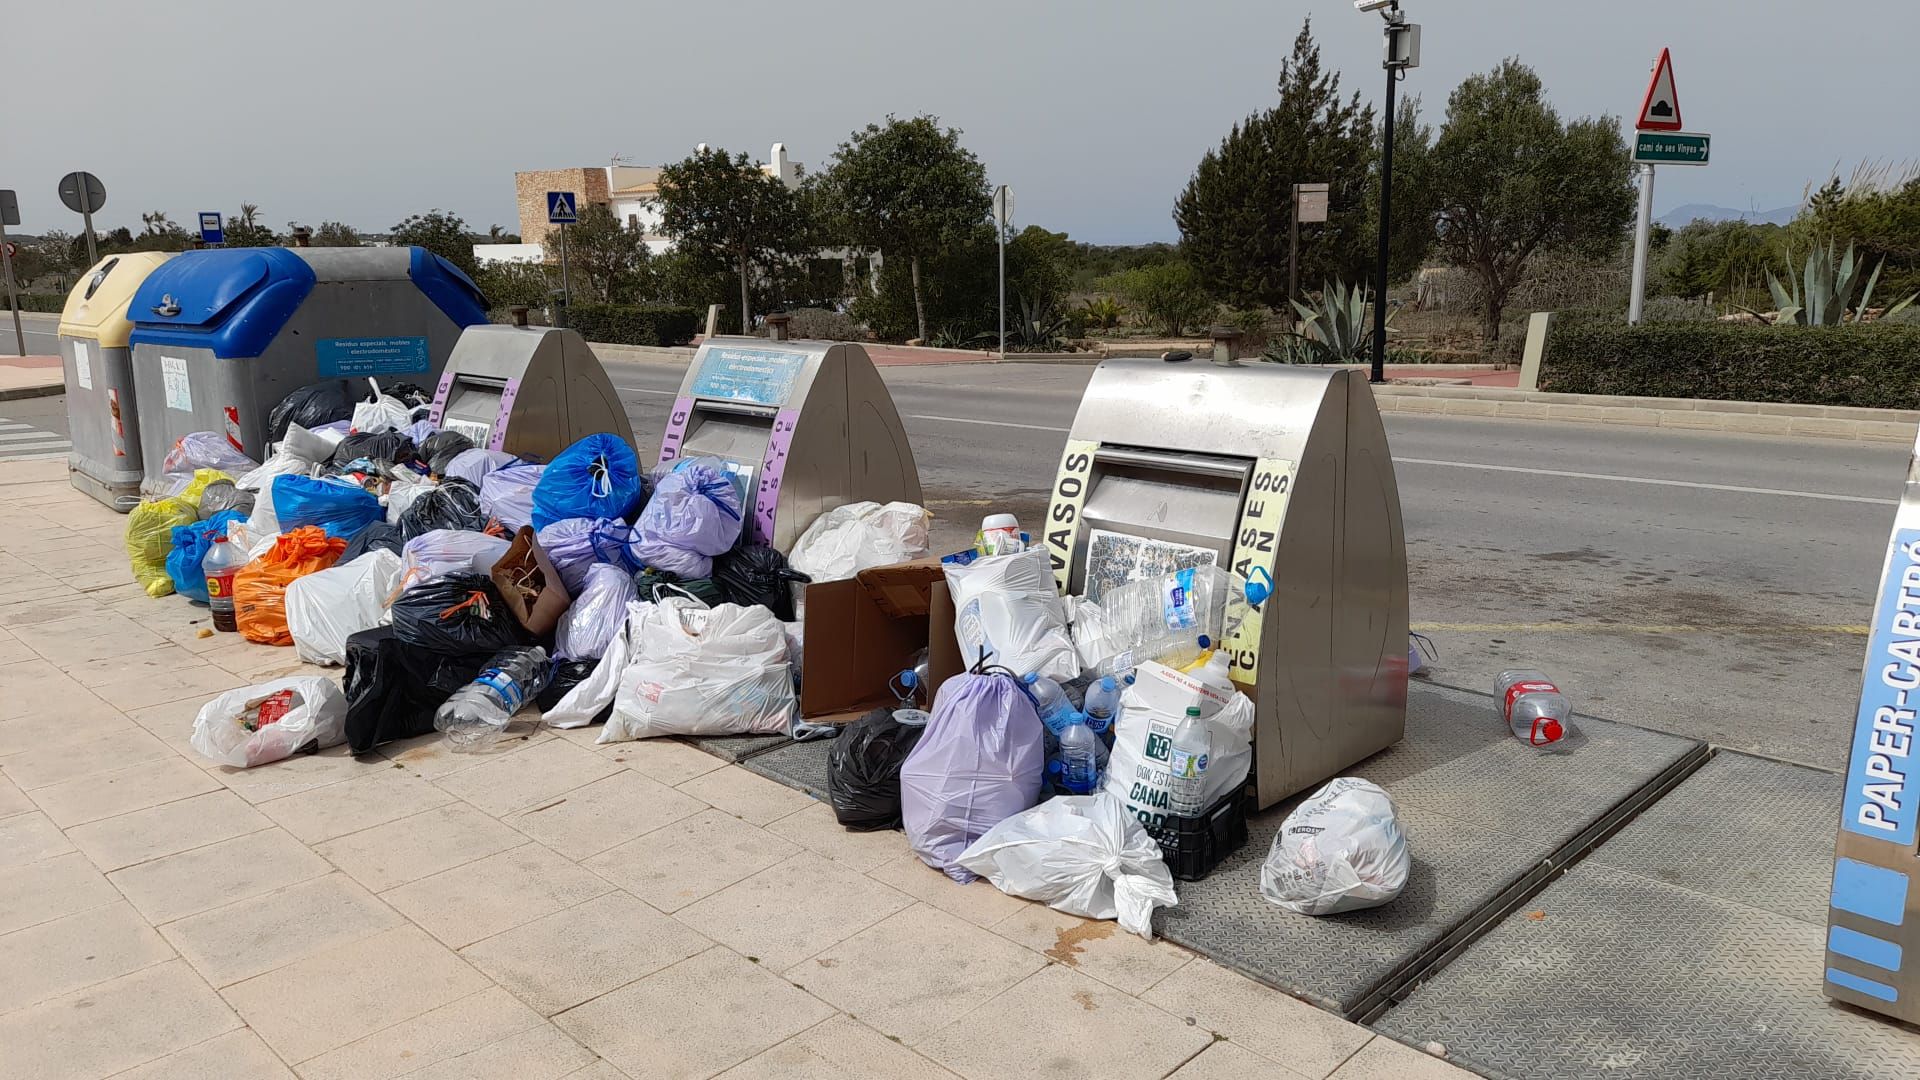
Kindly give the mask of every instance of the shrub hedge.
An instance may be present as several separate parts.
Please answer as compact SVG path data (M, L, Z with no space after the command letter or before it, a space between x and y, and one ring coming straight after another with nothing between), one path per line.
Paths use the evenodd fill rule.
M63 313L66 299L66 294L18 293L17 297L19 302L19 310L24 312ZM0 311L10 310L4 291L0 289Z
M1541 374L1541 389L1560 392L1920 409L1920 327L1875 324L1833 327L1781 327L1719 323L1625 325L1620 322L1554 318Z
M704 313L689 307L658 305L638 306L592 303L572 305L568 310L567 323L590 342L651 346L683 345L690 342L702 324Z

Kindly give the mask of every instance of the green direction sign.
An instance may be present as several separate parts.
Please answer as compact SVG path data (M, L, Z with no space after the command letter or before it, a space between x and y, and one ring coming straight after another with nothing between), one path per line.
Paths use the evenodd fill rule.
M1647 131L1636 131L1633 162L1643 164L1707 165L1709 160L1710 136L1705 134Z

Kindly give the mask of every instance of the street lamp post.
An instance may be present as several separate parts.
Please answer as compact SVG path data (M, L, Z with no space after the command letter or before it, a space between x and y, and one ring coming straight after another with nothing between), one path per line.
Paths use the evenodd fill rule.
M1419 66L1420 26L1406 22L1397 0L1355 0L1355 7L1362 12L1379 11L1385 21L1383 66L1387 75L1381 173L1380 213L1373 307L1374 323L1370 382L1383 383L1386 349L1386 300L1389 282L1391 195L1397 84L1407 70Z

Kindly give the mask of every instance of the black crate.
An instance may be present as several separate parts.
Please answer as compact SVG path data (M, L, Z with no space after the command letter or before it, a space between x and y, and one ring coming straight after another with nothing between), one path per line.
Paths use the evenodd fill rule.
M1182 881L1202 880L1225 858L1241 848L1248 840L1248 814L1255 793L1251 778L1242 787L1223 797L1201 815L1193 817L1168 817L1162 825L1147 829L1161 847L1163 858L1175 879Z

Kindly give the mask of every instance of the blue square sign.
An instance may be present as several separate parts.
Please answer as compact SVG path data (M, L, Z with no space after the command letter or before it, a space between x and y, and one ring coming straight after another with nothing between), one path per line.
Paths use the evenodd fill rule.
M577 223L576 198L574 192L547 192L548 219L550 224L560 224Z
M221 216L218 212L200 212L198 216L200 237L203 243L211 245L223 244L224 234Z

